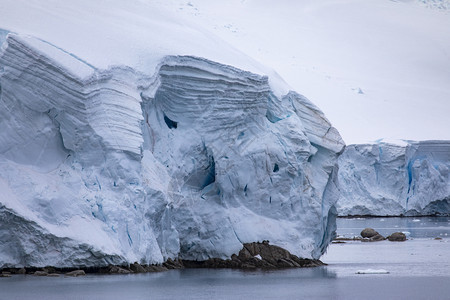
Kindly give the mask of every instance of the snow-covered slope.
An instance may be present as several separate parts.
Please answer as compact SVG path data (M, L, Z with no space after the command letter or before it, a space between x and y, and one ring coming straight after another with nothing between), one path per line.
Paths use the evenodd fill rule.
M405 145L398 145L385 143L373 144L349 145L339 159L339 169L338 176L341 194L338 204L338 215L376 215L380 216L395 215L430 215L435 214L450 215L450 141L424 141L422 142L410 142Z
M262 70L240 52L276 70L294 90L300 91L322 109L329 119L340 132L347 144L371 143L379 139L436 140L450 140L450 121L448 117L450 93L450 17L450 0L353 0L347 1L325 0L280 0L276 1L258 0L233 0L221 1L199 0L134 0L130 1L108 0L93 1L25 0L1 0L0 5L0 28L36 36L60 47L96 66L107 69L109 65L127 65L144 72L153 72L162 55L195 55L257 73L270 75L269 82L276 81L277 76L270 70ZM279 96L288 92L285 87Z
M119 63L113 48L110 62L91 60L38 38L10 33L3 44L0 56L1 73L0 118L0 265L66 266L119 264L128 262L157 263L169 258L204 259L211 257L228 257L242 248L242 243L267 240L303 257L319 258L334 235L337 199L336 176L337 155L345 147L342 139L317 107L304 97L294 92L278 96L285 87L277 77L270 85L267 77L202 58L190 56L156 56L148 50L155 64L154 70ZM242 55L237 54L241 63L264 69ZM218 59L231 55L227 47Z
M319 106L342 135L347 144L366 143L381 139L435 140L450 139L450 118L448 118L450 93L450 0L353 0L347 1L325 0L280 0L276 1L258 0L230 0L226 1L190 0L186 1L164 1L163 5L169 7L182 18L197 22L201 26L210 30L250 56L275 69L294 89L299 91Z

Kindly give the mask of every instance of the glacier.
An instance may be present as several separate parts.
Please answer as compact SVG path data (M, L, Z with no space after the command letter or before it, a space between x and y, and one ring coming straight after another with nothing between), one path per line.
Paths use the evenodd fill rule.
M337 204L338 214L342 216L356 215L389 216L446 215L450 215L450 141L440 140L432 140L430 141L407 141L402 144L381 142L373 144L364 144L348 145L338 160L339 167L338 176L340 191L340 197Z
M319 258L335 235L336 203L339 197L337 158L345 146L343 140L318 107L296 92L281 93L280 80L219 62L193 55L158 55L153 69L124 64L96 64L45 40L28 35L2 31L0 37L2 44L0 57L0 267L43 266L50 265L58 267L121 265L136 262L155 265L169 258L203 260L211 257L228 258L242 248L243 243L267 240L303 258Z

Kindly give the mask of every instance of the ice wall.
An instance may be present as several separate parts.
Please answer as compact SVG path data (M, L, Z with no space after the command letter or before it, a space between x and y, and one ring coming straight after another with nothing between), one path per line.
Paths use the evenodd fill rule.
M338 215L376 215L380 216L397 215L432 215L436 214L445 215L450 215L450 141L423 141L421 142L409 142L403 146L385 143L347 146L344 152L339 158L339 170L338 175L341 195L338 204Z
M98 68L56 46L32 37L9 34L0 54L1 75L0 118L0 266L93 266L134 262L159 263L168 258L201 259L212 257L226 258L239 251L243 243L267 240L305 258L319 258L335 234L337 157L344 147L342 139L320 110L304 97L294 92L278 98L266 77L197 57L185 56L169 56L162 58L157 68L145 74L126 66L112 66L106 70Z

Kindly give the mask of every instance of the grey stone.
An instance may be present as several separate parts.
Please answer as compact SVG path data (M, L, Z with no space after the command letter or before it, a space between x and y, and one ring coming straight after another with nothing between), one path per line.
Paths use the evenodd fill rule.
M112 274L130 274L131 272L131 271L121 267L117 266L111 266L109 270L109 273Z
M378 234L380 234L372 228L366 228L362 230L360 234L363 238L370 238Z
M76 270L69 272L64 275L69 276L75 277L82 276L86 275L84 271L82 270Z
M24 268L20 268L22 269L17 270L16 274L26 274L26 269Z
M363 239L360 241L367 242L372 242L385 240L385 238L372 228L366 228L360 232Z
M376 235L371 237L369 240L373 242L374 241L380 241L385 240L385 237L384 237L378 233Z
M406 235L404 233L400 232L396 232L387 237L388 240L391 241L406 241Z
M145 268L138 263L136 262L130 265L130 269L135 273L143 273L147 272Z
M36 276L48 276L48 273L45 271L35 271L33 275Z
M184 267L181 261L177 260L173 260L170 258L169 258L162 264L168 269L180 269L184 268Z

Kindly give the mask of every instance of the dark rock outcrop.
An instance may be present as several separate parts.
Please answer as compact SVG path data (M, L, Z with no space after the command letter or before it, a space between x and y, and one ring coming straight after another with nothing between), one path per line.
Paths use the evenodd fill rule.
M147 272L145 268L141 265L138 263L136 262L130 265L131 272L132 270L135 273L143 273Z
M179 259L173 260L170 258L168 258L164 264L163 262L163 266L164 266L168 269L180 269L184 268L182 261L178 260Z
M113 274L129 274L133 271L131 271L123 267L117 266L110 266L109 269L110 270L106 273Z
M278 246L270 245L268 241L263 241L262 243L258 242L248 243L244 244L238 255L234 254L231 258L226 260L217 258L213 258L203 261L193 261L183 260L183 263L186 268L228 268L251 269L276 269L287 268L314 267L324 265L320 260L303 259L292 254L288 251Z
M68 268L59 268L48 266L44 268L29 267L25 268L7 268L0 271L7 272L14 274L33 274L36 276L45 276L56 277L63 273L67 276L71 276L75 277L82 276L88 273L117 274L126 274L156 272L166 271L171 269L194 268L224 268L247 269L276 269L289 268L312 267L326 265L319 260L300 258L292 254L288 251L280 247L269 244L269 241L244 243L243 247L238 254L233 254L230 259L211 258L204 261L197 261L174 259L169 258L161 265L142 265L136 262L127 266L111 265L103 267L87 267L78 269Z

